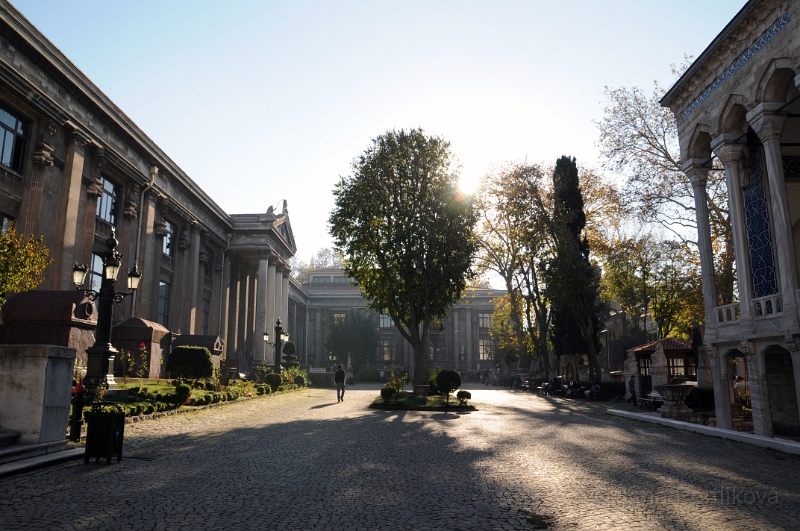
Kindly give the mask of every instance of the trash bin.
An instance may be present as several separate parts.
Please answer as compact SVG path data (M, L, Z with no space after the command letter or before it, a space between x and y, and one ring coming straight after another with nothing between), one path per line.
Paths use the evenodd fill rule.
M125 418L124 413L91 412L86 415L87 428L86 447L84 460L87 464L92 457L98 462L101 458L106 458L106 464L110 464L112 456L117 456L117 462L121 461L123 442Z

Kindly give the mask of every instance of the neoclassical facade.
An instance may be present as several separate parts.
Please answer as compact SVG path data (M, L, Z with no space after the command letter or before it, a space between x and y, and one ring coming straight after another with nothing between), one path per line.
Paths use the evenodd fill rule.
M440 329L431 327L428 364L442 368L455 369L464 372L494 369L494 343L489 334L489 322L495 306L494 300L505 295L505 290L481 289L470 289L464 296L447 314ZM309 280L302 285L308 314L308 322L305 343L305 358L301 357L301 363L314 366L325 366L329 364L325 344L332 325L345 317L349 311L366 309L368 302L362 295L358 287L352 286L349 278L345 277L341 269L323 269L309 273ZM398 364L413 372L414 356L410 345L395 328L389 315L379 315L377 320L379 329L379 348L374 359L370 361L369 368L382 369L389 364Z
M289 262L296 249L286 204L258 214L227 214L173 161L48 40L8 2L0 1L0 196L0 223L5 231L12 221L21 234L43 236L53 261L45 271L46 281L37 289L55 291L76 290L72 282L72 267L76 262L89 266L89 284L98 290L102 271L101 253L106 249L105 242L115 229L123 262L118 281L124 286L127 272L136 261L143 274L139 291L114 308L115 323L134 316L160 324L176 335L221 336L228 359L240 361L244 370L253 363L273 363L273 353L263 341L264 331L280 317L289 329L305 322L295 303L289 304L290 291L298 289L290 280Z
M683 168L694 189L706 316L705 338L706 357L700 360L697 377L713 380L718 426L730 430L739 399L731 383L737 375L745 377L749 388L756 435L800 437L800 350L800 296L798 278L800 247L800 36L800 3L788 0L750 0L660 101L676 115ZM739 302L718 307L710 232L706 183L715 157L724 168L737 269Z

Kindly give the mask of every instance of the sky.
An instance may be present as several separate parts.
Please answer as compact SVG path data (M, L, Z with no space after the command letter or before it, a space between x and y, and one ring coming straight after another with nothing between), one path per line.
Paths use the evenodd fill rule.
M332 189L341 176L350 175L352 160L370 145L371 139L391 129L419 127L450 142L461 167L462 187L469 192L493 165L522 160L553 162L561 155L575 155L579 164L600 167L597 121L603 117L604 87L636 86L650 90L655 79L666 88L674 81L669 65L683 62L684 54L698 56L744 4L745 0L708 0L380 1L124 0L12 0L13 4L228 213L256 213L287 200L299 258L307 260L318 249L332 245L326 224L333 205Z

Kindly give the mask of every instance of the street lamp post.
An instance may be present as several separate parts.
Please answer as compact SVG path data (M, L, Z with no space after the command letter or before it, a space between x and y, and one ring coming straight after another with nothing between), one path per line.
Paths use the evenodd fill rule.
M102 253L103 275L100 291L88 290L83 289L88 270L86 266L77 264L73 265L73 281L77 289L84 292L87 297L93 301L98 300L98 316L96 338L94 345L87 350L87 373L84 381L90 391L102 385L112 390L116 385L113 373L114 360L117 351L111 343L112 312L114 303L120 303L125 297L134 293L138 288L141 275L135 262L128 276L128 286L129 292L116 292L116 280L120 269L122 256L116 249L118 242L115 236L115 228L111 227L112 234L106 242L107 250Z
M281 348L282 344L289 340L289 335L282 329L280 317L276 322L276 326L274 328L274 334L275 342L271 344L269 340L270 336L269 332L264 332L264 341L269 345L275 349L275 367L274 369L279 375L281 371Z

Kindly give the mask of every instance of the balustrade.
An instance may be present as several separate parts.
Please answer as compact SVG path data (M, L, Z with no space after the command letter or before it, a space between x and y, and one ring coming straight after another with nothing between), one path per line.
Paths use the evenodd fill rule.
M718 324L721 324L738 321L741 315L741 307L739 302L717 307L715 309Z
M783 302L781 294L774 294L758 298L752 300L754 318L759 319L767 318L782 314L783 312Z

